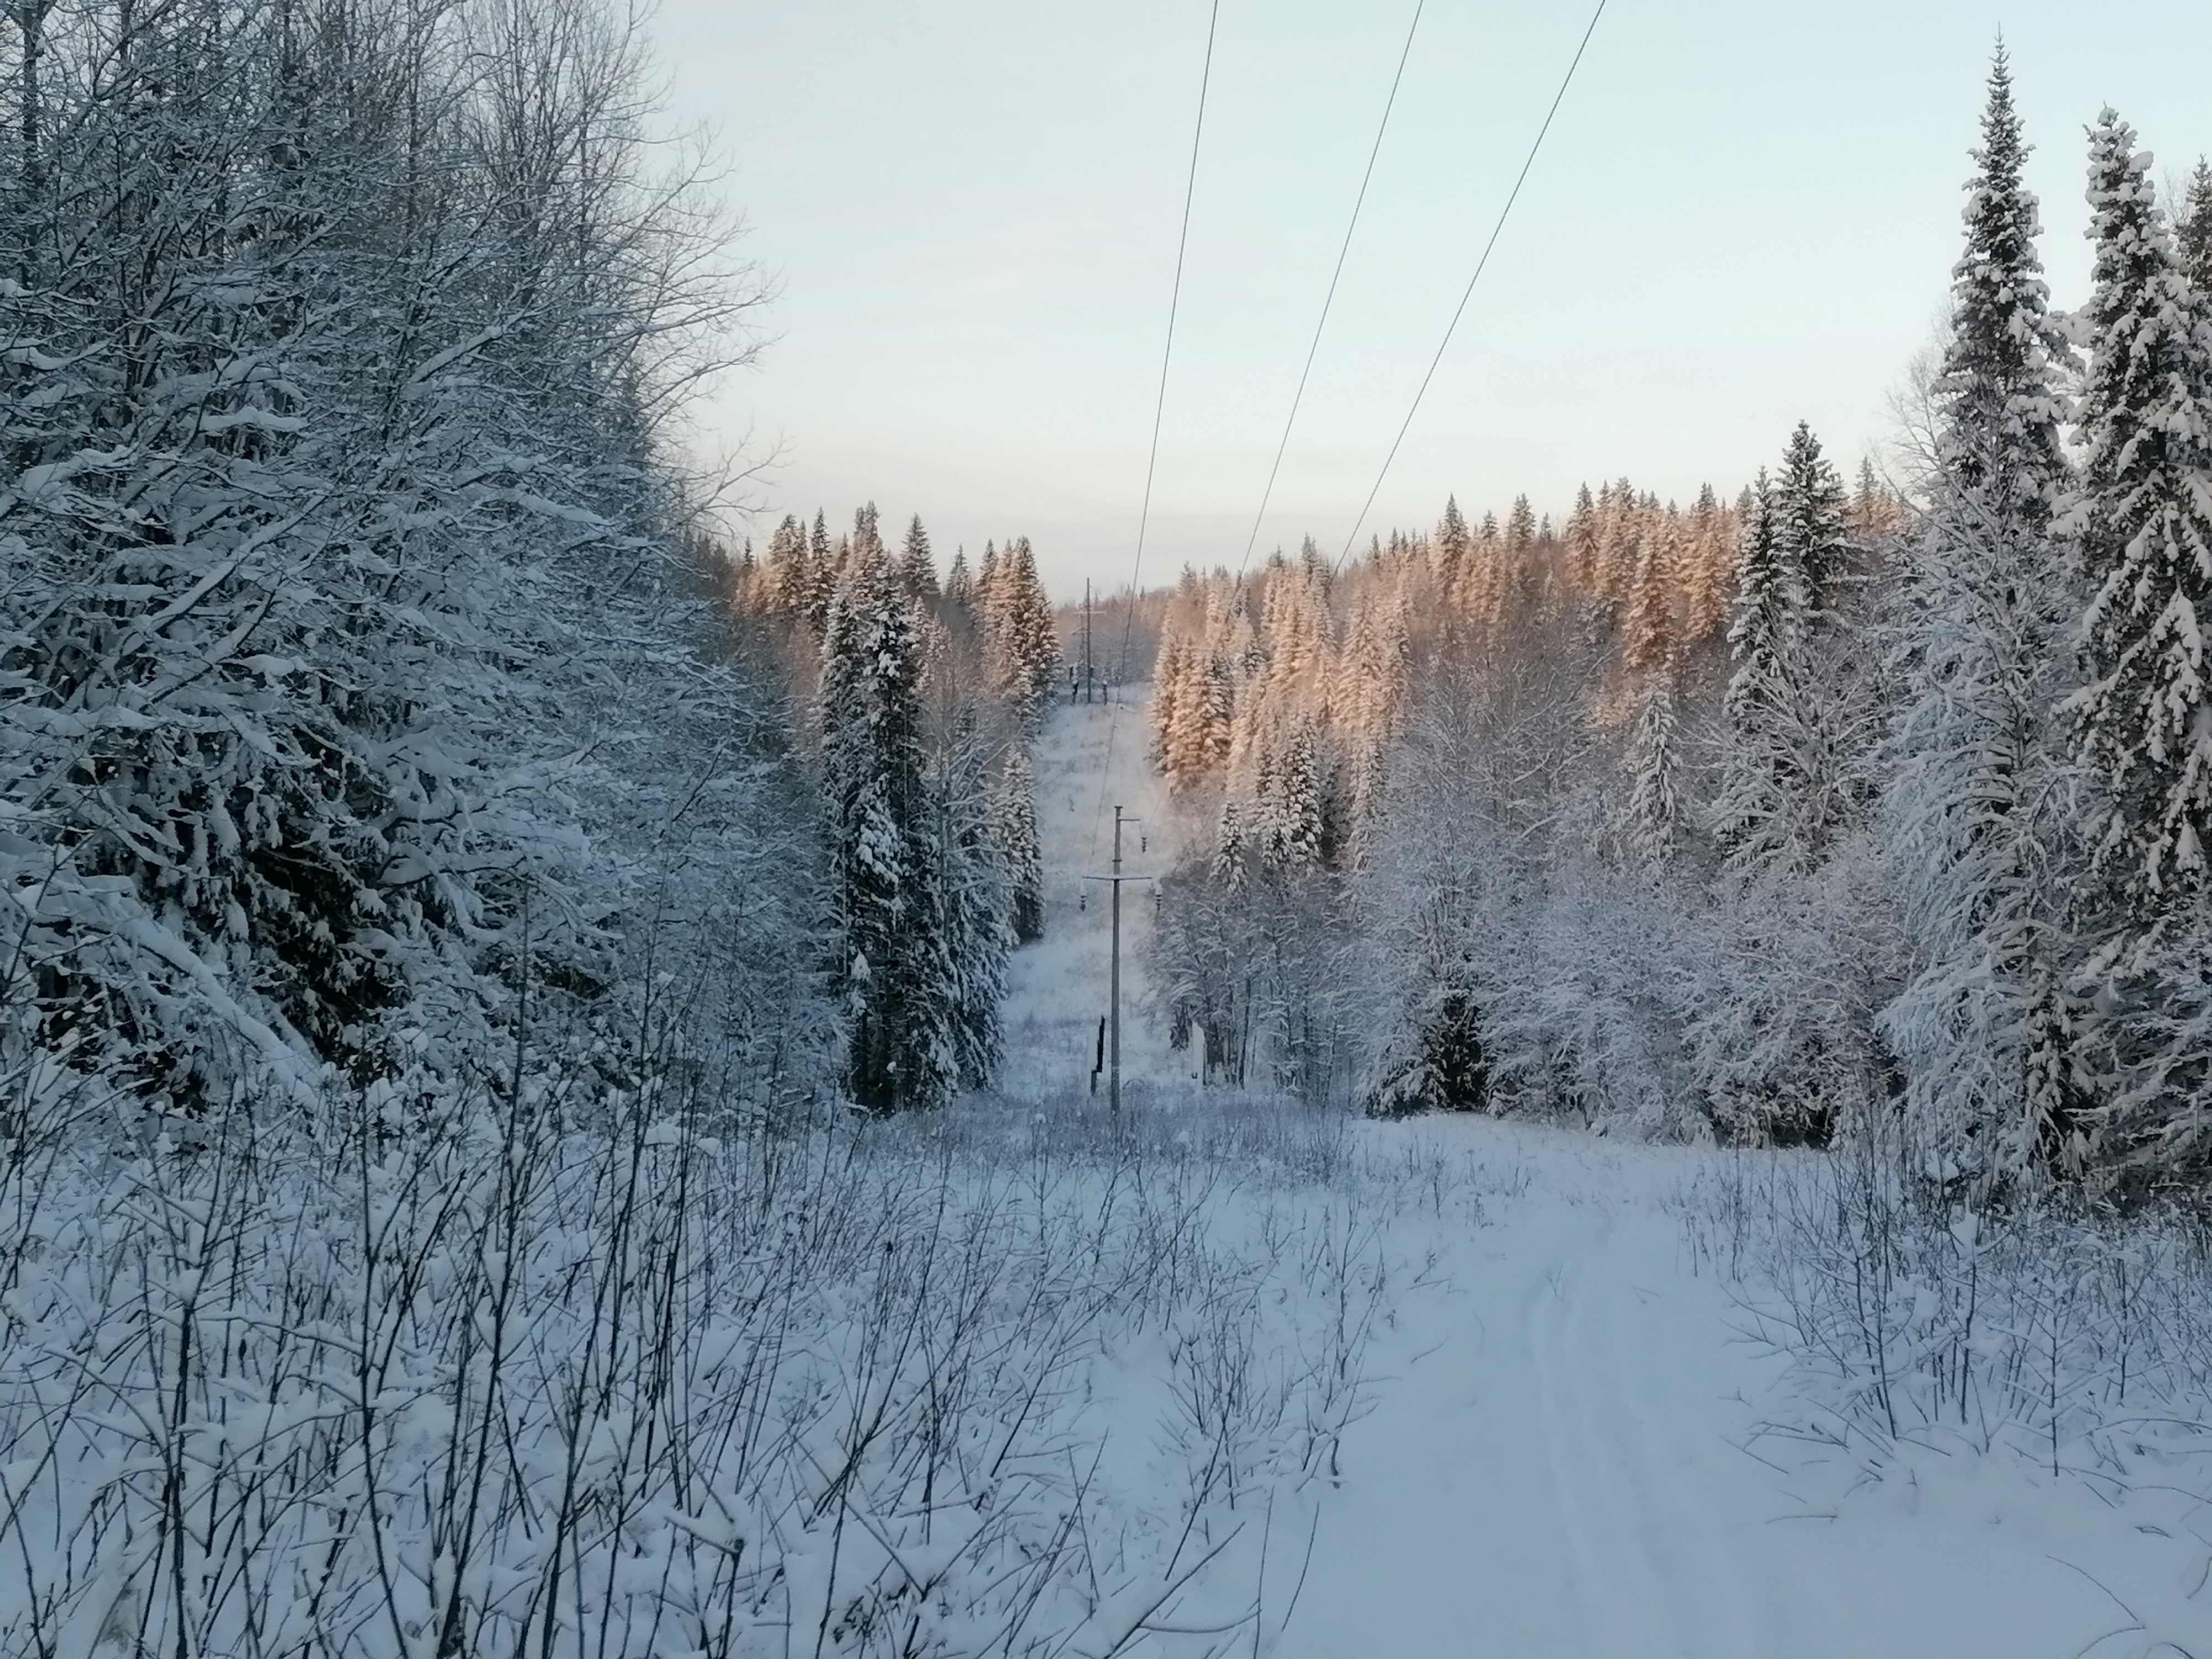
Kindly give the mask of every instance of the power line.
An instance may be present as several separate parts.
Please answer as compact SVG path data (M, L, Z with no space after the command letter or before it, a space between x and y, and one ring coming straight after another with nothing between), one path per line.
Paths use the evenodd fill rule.
M1178 243L1177 252L1147 466L1116 683L1126 684L1127 660L1164 409L1164 400L1184 264L1219 9L1219 0L1212 0ZM1100 819L1103 816L1120 705L1118 700L1110 706L1105 763L1101 779L1099 807L1095 816L1091 854L1095 855Z
M1237 580L1240 584L1256 543L1321 341L1403 76L1425 0L1417 0L1396 70L1306 356L1244 553L1238 568Z
M1606 7L1607 0L1599 1L1525 159L1450 320L1334 566L1340 572L1369 514L1437 370L1531 169Z

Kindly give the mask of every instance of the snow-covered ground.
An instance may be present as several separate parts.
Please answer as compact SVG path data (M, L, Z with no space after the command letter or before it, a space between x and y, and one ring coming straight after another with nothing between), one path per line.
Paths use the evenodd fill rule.
M1167 869L1182 825L1146 758L1146 686L1123 688L1128 701L1118 704L1058 705L1049 710L1036 757L1036 805L1047 909L1045 939L1016 954L1010 979L1002 1092L1018 1101L1087 1088L1097 1051L1098 1021L1107 1013L1111 921L1108 884L1086 878L1110 872L1115 805L1136 822L1124 830L1124 872L1160 873ZM1122 1021L1121 1054L1124 1083L1180 1081L1190 1076L1189 1055L1169 1049L1164 1031L1148 1010L1144 954L1155 920L1154 887L1147 881L1123 886Z
M1227 1557L1207 1603L1256 1614L1249 1650L1285 1659L1455 1655L1640 1659L1942 1659L1986 1654L2015 1659L2212 1652L2212 1516L2200 1501L2207 1471L2160 1492L2035 1472L2019 1456L1907 1446L1878 1481L1842 1449L1760 1430L1802 1419L1789 1361L1751 1337L1740 1298L1691 1248L1685 1223L1737 1155L1635 1145L1480 1120L1428 1120L1352 1129L1359 1179L1380 1194L1381 1250L1401 1265L1395 1307L1363 1357L1372 1395L1342 1439L1337 1479L1287 1494L1269 1515L1267 1559ZM1105 939L1101 907L1075 911L1076 876L1104 866L1097 807L1121 801L1159 826L1167 817L1144 764L1141 708L1132 704L1115 724L1103 709L1054 711L1038 763L1052 940L1022 954L1010 1019L1014 1096L1086 1071ZM1141 1010L1141 969L1125 969L1125 1064L1139 1078L1184 1075ZM1285 1302L1281 1343L1312 1310ZM1130 935L1143 938L1151 906L1137 902Z
M2212 1653L2212 1515L2175 1492L2138 1493L2124 1504L2069 1475L2056 1481L2004 1454L1969 1460L1933 1453L1855 1491L1850 1465L1754 1429L1790 1413L1785 1364L1738 1334L1744 1322L1728 1291L1684 1245L1681 1199L1714 1157L1468 1120L1363 1127L1362 1138L1425 1141L1477 1159L1512 1196L1488 1206L1489 1224L1472 1234L1403 1212L1390 1224L1399 1255L1436 1253L1433 1291L1409 1294L1368 1357L1378 1382L1371 1409L1344 1437L1342 1486L1322 1498L1312 1575L1278 1648L1279 1659L1422 1654L1589 1656L1591 1659L1841 1659Z

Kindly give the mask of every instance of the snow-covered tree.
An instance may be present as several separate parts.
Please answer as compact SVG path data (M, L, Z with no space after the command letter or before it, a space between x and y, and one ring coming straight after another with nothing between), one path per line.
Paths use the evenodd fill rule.
M2183 273L2201 295L2212 293L2212 162L2201 158L2192 173L2187 198L2177 229L2176 252Z
M849 1021L848 1086L854 1100L874 1112L933 1105L947 1097L960 1076L963 1046L955 1025L957 993L935 844L941 827L927 783L917 621L879 547L861 541L833 601L824 642L818 703L833 905L838 927L834 979Z
M941 593L928 536L918 514L912 518L905 538L896 572L902 589L914 602L925 606L933 606Z
M2063 991L2069 839L2059 784L2063 747L2053 713L2062 690L2076 590L2051 535L2051 514L2068 482L2058 434L2064 408L2057 379L2065 349L2051 317L2037 249L2038 204L2021 180L2026 147L2002 52L1991 69L1983 135L1966 211L1966 249L1954 270L1951 329L1935 393L1938 415L1927 511L1911 557L1911 614L1896 667L1907 689L1893 739L1894 769L1884 806L1887 868L1899 898L1913 975L1882 1020L1905 1070L1909 1119L1931 1167L1960 1176L2006 1180L2043 1170L2079 1171L2087 1152L2075 1051Z
M1664 664L1646 677L1631 734L1626 763L1632 781L1627 807L1625 838L1634 856L1650 865L1662 864L1675 852L1686 820L1672 664Z
M1852 568L1855 552L1845 491L1832 464L1827 460L1808 424L1802 421L1792 434L1771 491L1777 542L1781 558L1798 573L1811 617L1823 617L1833 611L1838 599L1841 584Z
M815 575L806 529L797 516L787 514L772 534L769 547L764 594L765 605L772 611L802 620L806 617L813 599Z
M1050 602L1042 587L1029 539L1018 537L994 559L987 547L987 580L981 593L986 613L991 683L999 694L1024 718L1035 719L1050 699L1060 666L1058 638Z
M1179 630L1170 629L1160 647L1152 675L1152 691L1146 714L1151 730L1149 755L1155 768L1167 778L1171 787L1186 787L1195 780L1182 773L1176 737L1178 723L1186 717L1182 711L1199 690L1198 647Z
M1310 723L1300 721L1266 771L1266 786L1260 798L1263 817L1259 836L1262 863L1270 867L1299 872L1316 868L1323 858L1327 836L1322 783L1317 745Z
M929 801L937 818L927 878L939 895L947 979L942 992L961 1084L980 1089L994 1080L1003 1054L1002 1003L1006 994L1008 959L1017 941L1014 919L1020 912L1019 875L1013 865L1020 825L1007 823L1004 770L994 779L990 748L972 728L957 732L937 749L927 778ZM1030 882L1035 890L1034 806L1028 814L1031 836Z
M1802 574L1783 543L1774 492L1763 469L1753 489L1737 561L1738 585L1728 638L1733 666L1725 696L1726 740L1725 769L1715 813L1715 829L1731 857L1747 863L1791 854L1792 801L1803 782L1800 756L1809 603Z
M1662 667L1673 654L1673 605L1680 584L1680 526L1679 514L1670 511L1657 521L1642 527L1637 544L1635 575L1628 595L1622 642L1622 665L1632 674L1649 674Z
M1733 669L1725 695L1724 773L1712 817L1730 866L1739 872L1803 872L1815 866L1857 816L1863 793L1860 763L1874 716L1863 654L1863 634L1833 608L1850 545L1842 519L1843 492L1808 429L1801 425L1790 441L1783 479L1771 483L1763 471L1743 513L1737 598L1729 636ZM1819 605L1807 560L1824 574Z
M1705 484L1689 513L1684 533L1683 572L1684 630L1686 642L1701 641L1723 633L1729 619L1729 605L1736 583L1735 550L1725 513L1711 484Z
M1433 543L1438 585L1445 595L1456 595L1462 587L1473 545L1472 534L1455 496L1449 496Z
M2212 603L2212 307L2180 271L2134 131L2107 108L2092 133L2089 191L2095 252L2093 295L2076 317L2090 360L2076 416L2083 455L2079 484L2063 520L2093 592L2084 628L2087 680L2068 701L2075 757L2093 795L2094 868L2131 931L2145 935L2206 890L2206 837L2212 833L2212 688L2207 685L2203 630Z
M431 1064L463 1067L499 1027L516 1030L549 981L603 997L651 920L665 848L741 837L744 788L721 775L671 787L683 767L727 764L745 714L732 680L690 649L678 590L709 574L685 562L699 529L661 441L750 302L694 192L647 163L648 76L637 30L586 3L414 11L369 3L309 28L294 11L186 0L167 7L22 10L35 35L0 222L9 357L0 442L0 883L15 909L3 1017L127 1077L147 1100L195 1101L270 1072L298 1090L319 1086L325 1066L366 1081L426 1042ZM696 911L721 915L718 884Z
M817 509L811 531L808 545L809 594L805 613L809 626L818 639L826 633L830 610L840 576L838 556L830 538L824 511Z
M1036 807L1034 767L1025 750L1018 745L1009 750L1000 773L995 795L994 836L1007 869L1011 923L1018 943L1032 943L1044 936L1044 909L1041 857Z

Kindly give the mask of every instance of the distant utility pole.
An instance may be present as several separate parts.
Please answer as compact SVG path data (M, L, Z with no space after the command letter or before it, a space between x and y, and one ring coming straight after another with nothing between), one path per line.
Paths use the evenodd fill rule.
M1119 804L1115 806L1114 844L1110 874L1085 878L1111 884L1109 1006L1107 1024L1110 1109L1118 1114L1121 1103L1120 1038L1121 1035L1120 963L1121 945L1121 886L1124 882L1152 880L1149 874L1122 873L1121 834L1124 824L1142 822L1127 816Z
M1086 706L1092 702L1093 670L1092 645L1092 585L1090 579L1086 579L1084 607L1083 644L1083 697Z

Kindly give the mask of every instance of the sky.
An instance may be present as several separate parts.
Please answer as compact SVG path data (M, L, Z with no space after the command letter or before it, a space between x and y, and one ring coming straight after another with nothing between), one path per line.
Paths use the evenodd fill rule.
M1273 500L1255 532L1263 489L1414 9L1413 0L1221 0L1141 563L1138 537L1207 35L1209 1L665 0L653 25L677 120L712 129L750 257L775 282L758 356L699 411L698 446L756 462L746 529L761 542L782 513L826 509L834 525L872 499L888 526L921 515L940 554L1024 533L1054 593L1172 581L1185 562L1234 568L1311 535L1331 557L1342 550L1591 14L1584 1L1428 0ZM2136 126L2165 178L2212 149L2212 7L2199 0L1612 0L1360 536L1435 522L1449 494L1474 518L1527 492L1540 512L1563 513L1579 483L1623 475L1668 498L1741 487L1806 419L1848 474L1893 434L1892 401L1942 320L1991 45L2002 31L2031 143L2054 304L2079 304L2087 286L2083 131L2108 101Z

